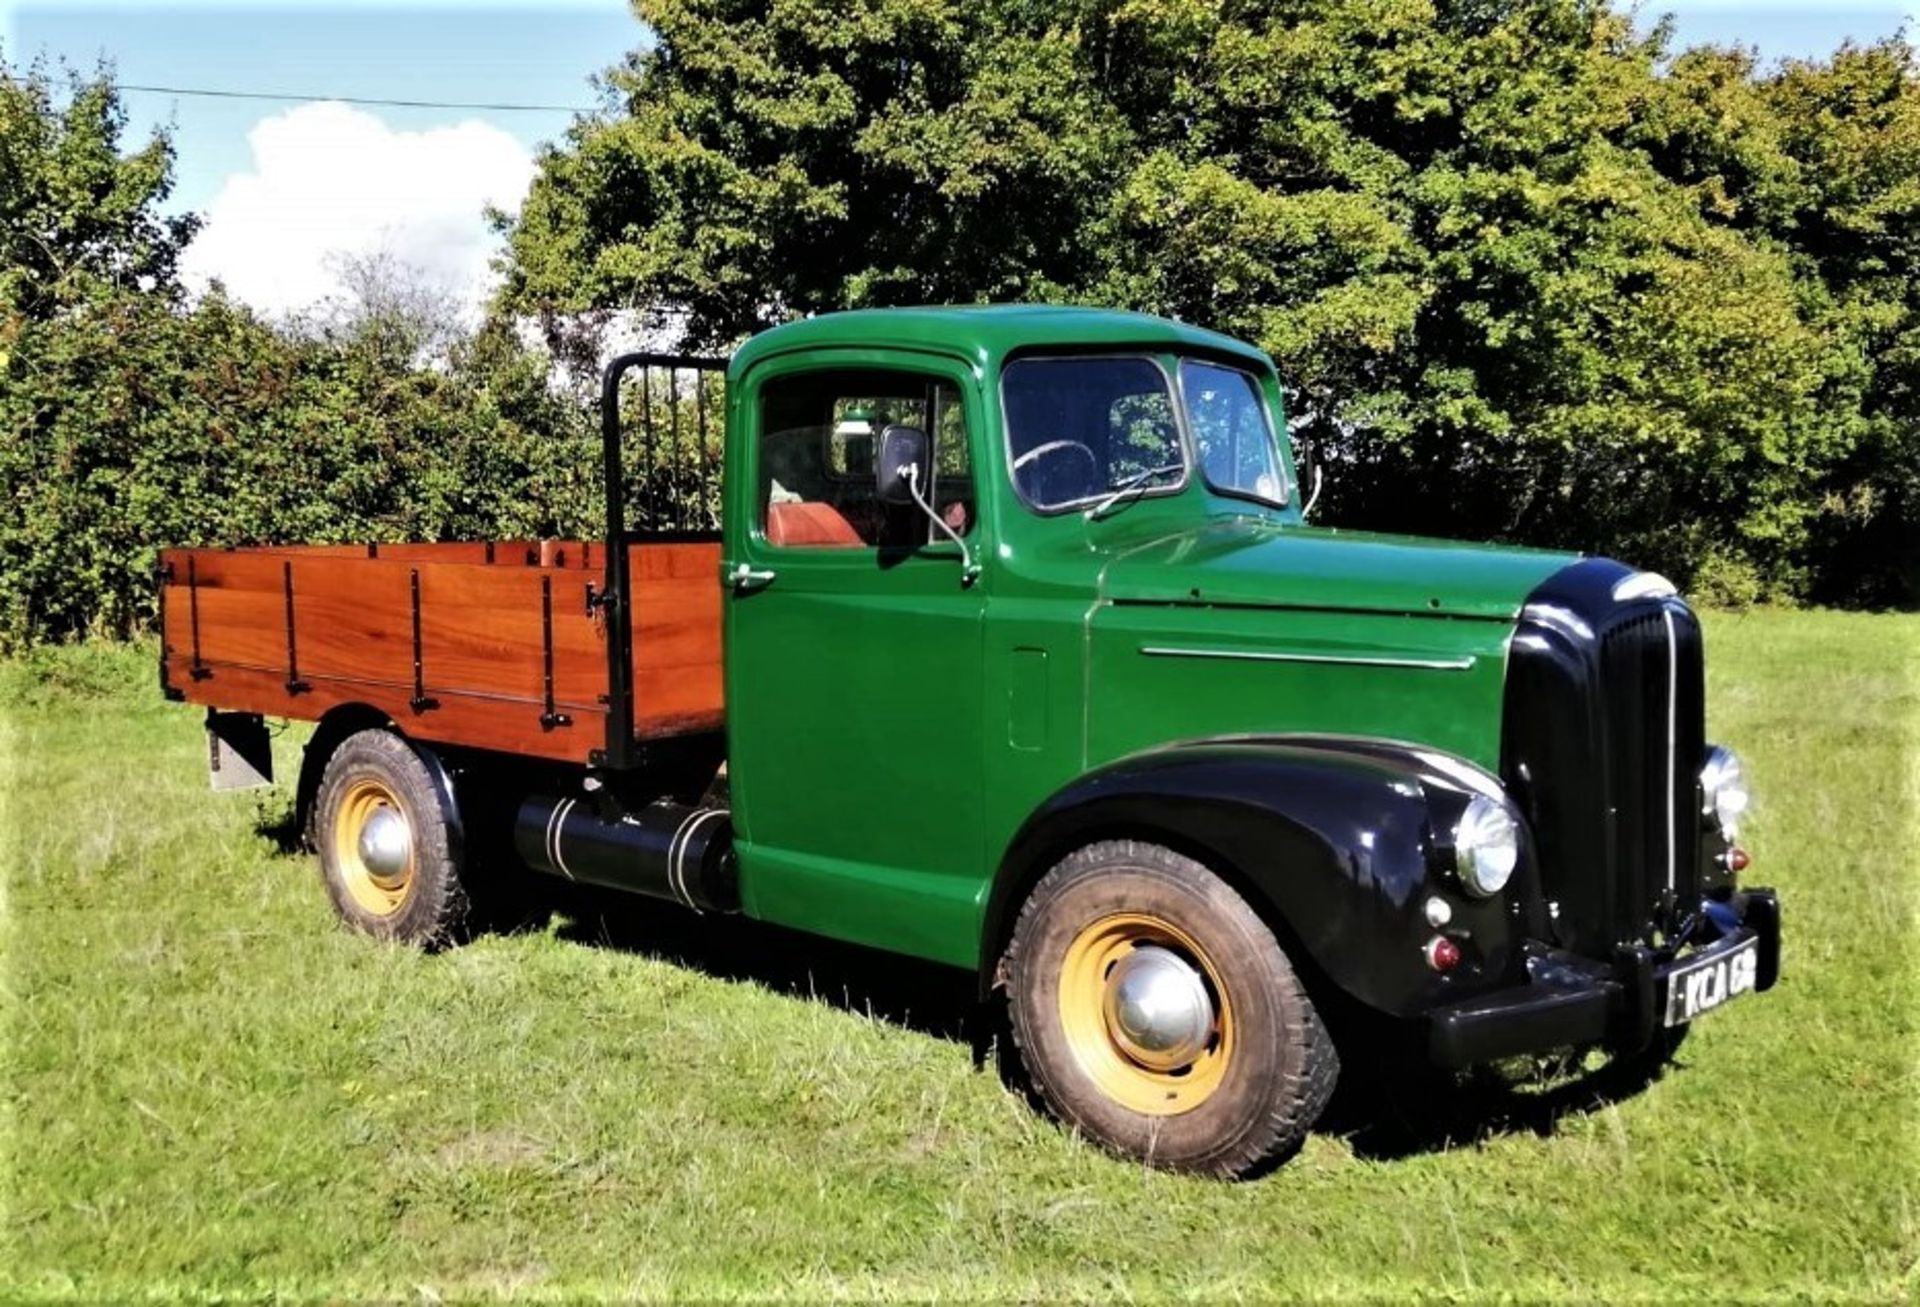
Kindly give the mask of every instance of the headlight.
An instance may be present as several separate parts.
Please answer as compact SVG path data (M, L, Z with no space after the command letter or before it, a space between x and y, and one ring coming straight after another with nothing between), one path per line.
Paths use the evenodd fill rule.
M1455 829L1454 842L1456 868L1463 885L1469 892L1482 897L1492 897L1503 889L1517 866L1520 838L1519 826L1504 804L1483 795L1474 797L1466 807Z
M1730 843L1736 841L1739 821L1750 805L1750 795L1739 759L1731 750L1717 746L1712 748L1700 776L1703 799L1703 815L1715 817L1724 838Z

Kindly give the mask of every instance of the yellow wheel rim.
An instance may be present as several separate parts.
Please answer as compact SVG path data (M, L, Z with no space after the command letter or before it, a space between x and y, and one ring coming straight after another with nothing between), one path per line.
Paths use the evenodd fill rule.
M364 778L351 782L336 811L332 834L335 860L348 893L358 907L375 917L390 917L401 911L413 885L416 862L411 824L396 794L380 780Z
M1177 1115L1202 1105L1222 1084L1234 1053L1234 1024L1229 994L1207 952L1185 931L1151 914L1127 913L1102 918L1083 929L1069 945L1062 968L1059 994L1061 1023L1076 1060L1106 1096L1129 1110L1152 1115ZM1160 1007L1170 1012L1179 1037L1143 1037L1135 994L1126 989L1144 970L1177 1001Z

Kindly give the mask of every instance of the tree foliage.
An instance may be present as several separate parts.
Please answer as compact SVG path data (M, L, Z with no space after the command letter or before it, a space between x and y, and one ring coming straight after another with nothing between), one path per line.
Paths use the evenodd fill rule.
M1664 30L1643 37L1605 0L1079 0L1063 5L1021 0L639 0L652 40L607 76L609 105L548 154L511 237L505 310L548 315L667 304L680 311L690 344L716 346L797 314L877 304L1010 299L1094 300L1169 314L1251 338L1274 356L1288 385L1295 429L1329 464L1331 516L1358 525L1523 539L1617 553L1670 571L1711 595L1910 603L1916 595L1920 404L1916 390L1920 84L1911 47L1898 39L1768 71L1738 50L1671 51Z
M1350 524L1573 545L1661 567L1706 596L1910 604L1920 597L1920 69L1903 39L1767 69L1741 50L1671 50L1605 4L1571 0L1077 0L1061 6L1030 0L644 0L652 40L607 75L608 106L548 153L511 239L496 319L475 332L398 268L375 261L348 268L349 296L296 323L268 324L218 291L189 297L175 271L195 220L165 215L173 155L164 133L130 147L112 80L0 69L0 645L140 625L150 616L158 545L594 533L596 446L583 398L556 389L554 355L524 345L515 321L591 322L596 311L668 307L692 346L715 347L797 314L872 304L1021 298L1114 303L1180 316L1254 339L1280 363L1296 432L1331 468L1327 517Z
M295 330L272 327L216 290L190 302L175 279L175 261L194 224L155 216L169 186L170 150L164 135L122 155L123 112L104 76L60 89L37 68L15 77L0 64L0 426L0 646L94 631L125 634L152 617L156 550L164 544L521 537L597 530L594 446L579 406L550 389L545 355L525 349L505 326L452 334L432 301L408 290L405 269L369 267L347 280L362 292Z

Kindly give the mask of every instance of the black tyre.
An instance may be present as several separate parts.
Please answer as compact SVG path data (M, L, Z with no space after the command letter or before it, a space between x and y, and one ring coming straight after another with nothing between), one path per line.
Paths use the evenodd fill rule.
M1031 1086L1055 1114L1113 1152L1166 1168L1233 1178L1260 1173L1296 1152L1331 1096L1340 1066L1332 1042L1274 933L1231 886L1193 860L1156 845L1117 840L1088 846L1067 857L1040 880L1023 906L1002 964L1014 1040Z
M424 762L404 740L389 731L363 730L344 739L329 759L317 791L313 832L327 891L339 916L357 929L374 937L433 947L454 941L466 922L470 900L462 883L454 807Z

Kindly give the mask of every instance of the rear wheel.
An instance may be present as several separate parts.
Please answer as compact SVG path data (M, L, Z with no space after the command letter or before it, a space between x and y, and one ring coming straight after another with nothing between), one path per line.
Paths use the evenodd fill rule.
M452 941L466 920L469 900L461 878L453 802L418 755L403 739L386 730L364 730L344 739L327 762L316 796L314 832L326 888L338 914L350 924L369 935L430 947Z
M1338 1060L1328 1035L1274 934L1233 888L1195 861L1156 845L1116 840L1092 845L1069 856L1039 881L1023 908L1003 963L1015 1042L1032 1087L1060 1118L1115 1152L1164 1167L1229 1177L1255 1173L1291 1156L1325 1106L1337 1077Z

